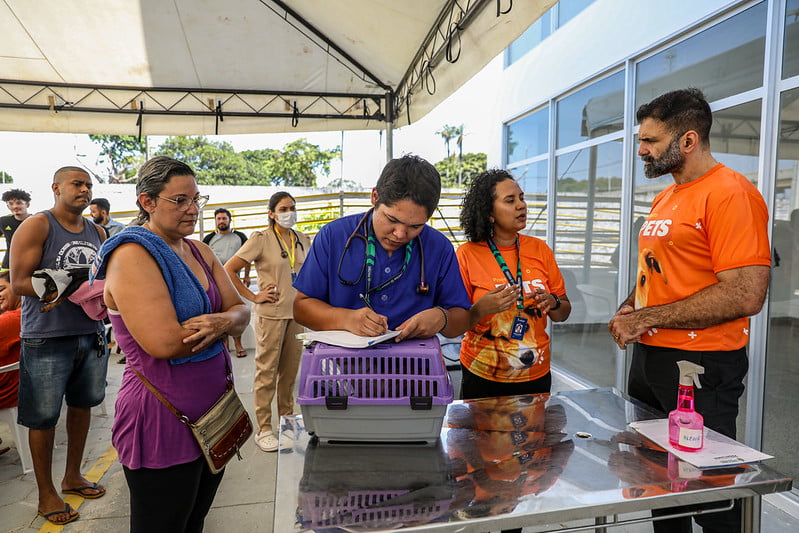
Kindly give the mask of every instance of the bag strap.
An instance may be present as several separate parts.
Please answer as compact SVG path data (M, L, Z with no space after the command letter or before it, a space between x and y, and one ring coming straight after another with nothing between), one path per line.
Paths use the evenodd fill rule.
M147 389L184 424L189 425L190 421L187 416L174 407L146 377L133 367L131 365L130 367Z

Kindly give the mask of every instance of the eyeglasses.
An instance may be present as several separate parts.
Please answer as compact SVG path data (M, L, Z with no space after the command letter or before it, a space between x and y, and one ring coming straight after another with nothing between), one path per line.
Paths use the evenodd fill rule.
M178 211L183 212L187 211L192 203L196 204L198 209L202 209L207 203L210 197L207 195L198 195L193 198L184 195L180 195L174 199L158 196L156 198L165 200L175 204Z

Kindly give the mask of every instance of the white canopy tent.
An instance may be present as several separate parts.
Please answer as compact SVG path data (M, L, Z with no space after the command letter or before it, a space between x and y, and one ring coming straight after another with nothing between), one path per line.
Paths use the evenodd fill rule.
M39 0L3 0L0 11L0 130L138 135L186 135L372 129L399 127L422 117L488 63L553 4L554 0L211 0Z

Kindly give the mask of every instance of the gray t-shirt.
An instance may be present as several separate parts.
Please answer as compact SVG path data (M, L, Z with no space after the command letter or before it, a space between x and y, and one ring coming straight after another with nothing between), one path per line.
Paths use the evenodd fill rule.
M247 239L243 233L234 230L229 233L222 233L216 232L203 239L209 246L223 265L235 254Z

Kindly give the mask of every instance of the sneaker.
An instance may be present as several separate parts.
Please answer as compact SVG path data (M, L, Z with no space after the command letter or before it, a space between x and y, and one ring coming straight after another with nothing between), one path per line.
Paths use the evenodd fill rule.
M292 428L288 427L284 427L280 433L279 442L279 448L282 453L287 453L291 451L294 445L295 436Z
M255 435L255 441L257 445L262 451L267 452L273 452L277 451L279 443L277 437L276 439L270 430L269 432L260 432Z

